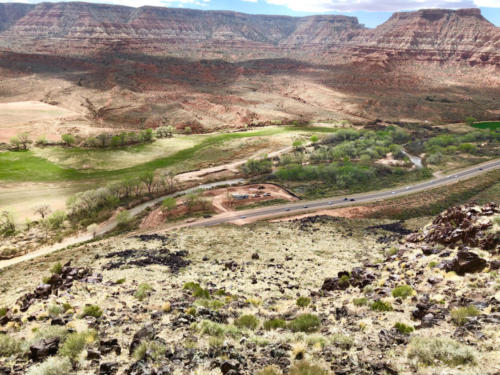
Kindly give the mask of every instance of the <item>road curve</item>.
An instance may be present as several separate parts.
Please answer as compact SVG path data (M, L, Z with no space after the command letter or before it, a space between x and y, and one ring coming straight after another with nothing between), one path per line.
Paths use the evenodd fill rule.
M495 160L471 167L454 173L404 187L372 192L358 194L349 196L347 201L342 197L328 198L312 201L303 201L299 203L288 204L245 211L233 212L208 219L184 225L182 227L212 226L227 223L237 223L246 220L253 220L278 216L314 211L324 209L339 207L388 199L431 189L456 182L465 179L471 178L496 169L500 167L500 159Z
M455 173L401 188L352 195L347 202L344 197L327 198L319 200L281 205L244 211L224 213L212 218L205 219L190 223L184 223L174 228L195 227L207 227L227 223L244 223L248 220L256 221L256 220L319 210L323 209L353 205L392 198L431 189L453 183L463 179L471 178L496 169L500 168L500 159L488 162L465 169ZM76 237L70 237L59 243L50 247L40 249L22 256L11 259L0 261L0 270L16 264L46 255L73 245L77 245L92 239L93 235L89 233L84 233ZM96 234L103 234L112 229L117 224L112 222L103 225ZM154 203L150 201L140 206L144 208L150 206ZM134 213L139 210L136 206Z

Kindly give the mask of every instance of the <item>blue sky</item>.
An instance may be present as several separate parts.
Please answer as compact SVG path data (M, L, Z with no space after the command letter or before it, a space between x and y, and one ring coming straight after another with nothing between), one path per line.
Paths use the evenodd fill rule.
M343 14L357 17L364 24L368 27L375 27L388 19L393 12L426 8L464 8L479 7L486 18L497 26L500 26L500 0L407 0L403 1L395 0L86 0L86 1L118 4L137 7L144 5L181 7L210 10L229 10L255 14L274 14L296 16L302 16L316 14ZM2 0L9 2L41 2L36 0Z

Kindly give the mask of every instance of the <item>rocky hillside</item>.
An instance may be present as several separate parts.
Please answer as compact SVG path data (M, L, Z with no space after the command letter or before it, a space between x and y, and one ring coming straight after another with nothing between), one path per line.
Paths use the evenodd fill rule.
M479 9L461 9L456 11L440 9L430 9L411 12L396 13L386 22L373 30L368 30L358 36L354 43L359 47L364 47L363 52L368 53L383 52L396 59L411 57L418 60L439 61L449 60L454 61L466 60L473 64L487 64L496 65L500 64L500 28L496 27L483 17Z
M124 236L64 251L3 271L0 276L0 373L5 374L224 374L291 375L392 374L498 374L500 370L498 336L500 324L499 263L500 210L495 204L456 207L444 212L422 229L418 223L343 219L317 216L286 223L265 223L242 227L230 226L185 229L172 232Z
M311 56L322 50L338 50L348 46L360 54L368 55L382 51L396 57L415 58L422 60L465 60L475 64L499 64L500 30L483 18L478 9L446 10L426 10L394 14L387 22L373 30L366 29L353 17L329 15L298 18L281 16L252 15L232 12L203 11L162 7L149 7L133 8L121 6L72 2L68 3L45 3L34 5L3 4L0 8L0 41L3 46L21 51L34 51L43 53L68 52L79 54L87 54L97 50L114 50L166 54L178 52L186 56L190 54L218 50L223 50L229 55L242 55L256 48L271 55L275 54L307 57L306 48Z

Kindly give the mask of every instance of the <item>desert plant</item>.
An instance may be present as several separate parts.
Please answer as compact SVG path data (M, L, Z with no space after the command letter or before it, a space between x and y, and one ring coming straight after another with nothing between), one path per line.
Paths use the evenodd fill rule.
M393 310L392 305L388 302L383 301L381 300L377 300L379 301L374 301L370 306L373 311L379 311L384 312L391 311Z
M467 116L465 120L466 124L470 126L474 125L474 124L477 120L477 119L471 116Z
M160 359L165 355L167 348L162 344L156 341L143 341L135 350L133 354L134 359L138 361L144 360L146 357L146 355L154 361L158 361Z
M271 366L268 366L256 372L255 375L281 375L282 373L282 372L279 368Z
M428 337L430 338L416 336L411 341L408 348L408 357L415 360L419 363L427 366L431 366L440 363L450 366L456 366L476 363L476 352L470 347L448 338Z
M48 313L52 316L57 316L61 314L65 311L63 306L56 304L50 304L47 309Z
M75 144L76 143L76 139L73 135L69 134L63 134L61 137L61 139L65 145L69 147Z
M289 375L328 375L330 371L323 369L323 368L316 365L313 365L305 361L301 361L296 363L291 367Z
M353 300L353 304L356 306L363 306L368 304L368 299L365 297L361 297L359 298L354 298Z
M354 345L354 340L349 336L340 333L336 333L331 336L330 341L336 346L346 350L350 348Z
M9 357L18 353L21 351L21 343L20 341L5 334L0 334L0 357Z
M236 327L241 328L245 328L249 329L254 330L258 327L259 323L259 319L256 316L252 315L243 315L236 319L234 323Z
M460 326L464 325L467 321L469 317L479 316L480 312L474 305L470 305L468 306L455 308L450 312L451 318L454 324L458 326Z
M320 320L316 315L312 314L301 314L289 323L288 326L292 331L297 332L314 332L319 328L320 324Z
M7 211L2 211L0 214L0 236L11 236L15 234L16 232L16 227L12 213L11 213Z
M296 305L300 307L306 307L310 305L311 301L312 300L308 297L300 296L296 301Z
M169 198L165 198L162 202L162 209L164 212L168 212L173 210L177 207L177 203L176 199L172 197L167 197Z
M43 362L37 365L30 367L26 375L65 375L70 373L73 369L71 362L68 358L54 357L50 357Z
M139 301L142 301L150 295L153 288L147 283L143 283L139 285L134 295Z
M394 328L399 332L403 334L408 335L414 331L414 328L411 326L400 322L396 322L398 323L395 323Z
M92 343L96 340L97 336L97 332L93 330L90 330L78 333L73 333L67 336L59 349L59 354L64 357L67 357L71 359L76 359L87 345Z
M392 292L392 296L396 298L401 297L399 298L405 299L413 294L414 291L412 287L408 285L400 285L396 287L395 287Z
M241 333L237 327L233 325L222 324L214 322L208 320L204 320L197 326L202 335L203 334L218 337L222 337L226 336L233 337L237 337L241 335Z
M50 272L53 274L61 274L62 272L63 265L59 262L57 262L51 267Z
M81 315L80 314L80 318L83 318L89 316L96 318L100 318L103 314L103 312L99 306L95 305L85 305L84 309Z
M210 299L210 294L208 290L202 288L199 284L192 282L188 282L184 284L183 289L192 291L192 295L197 298L201 298Z
M119 212L116 217L117 225L120 229L124 229L128 227L131 221L131 217L129 211L125 210L124 210L120 212Z
M265 330L274 330L280 328L285 328L287 324L285 320L284 319L274 318L275 319L271 319L264 322L264 326L263 324Z

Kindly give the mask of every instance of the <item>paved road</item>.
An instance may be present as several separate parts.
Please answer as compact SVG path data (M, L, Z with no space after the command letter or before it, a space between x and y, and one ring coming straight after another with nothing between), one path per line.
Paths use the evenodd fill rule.
M225 223L243 223L260 219L338 207L387 199L434 188L455 182L461 179L470 178L500 168L500 158L483 164L468 168L456 173L420 183L401 188L360 194L349 196L352 200L344 201L345 197L329 198L320 200L289 204L237 212L224 213L212 218L179 225L174 228L189 227L212 226ZM91 240L93 236L91 233L84 233L74 237L67 238L63 242L47 247L38 250L16 258L0 261L0 269L55 252L64 248ZM116 227L116 222L112 220L100 226L96 234L103 234ZM159 201L159 200L147 202L129 211L135 214ZM211 184L215 186L228 183L228 181Z
M186 226L212 226L225 223L235 223L296 213L300 213L357 204L392 198L435 188L441 186L456 182L462 179L467 179L491 171L500 167L500 159L492 161L471 167L455 173L405 187L395 189L352 195L346 202L345 197L329 198L318 200L256 209L227 214L185 225Z

